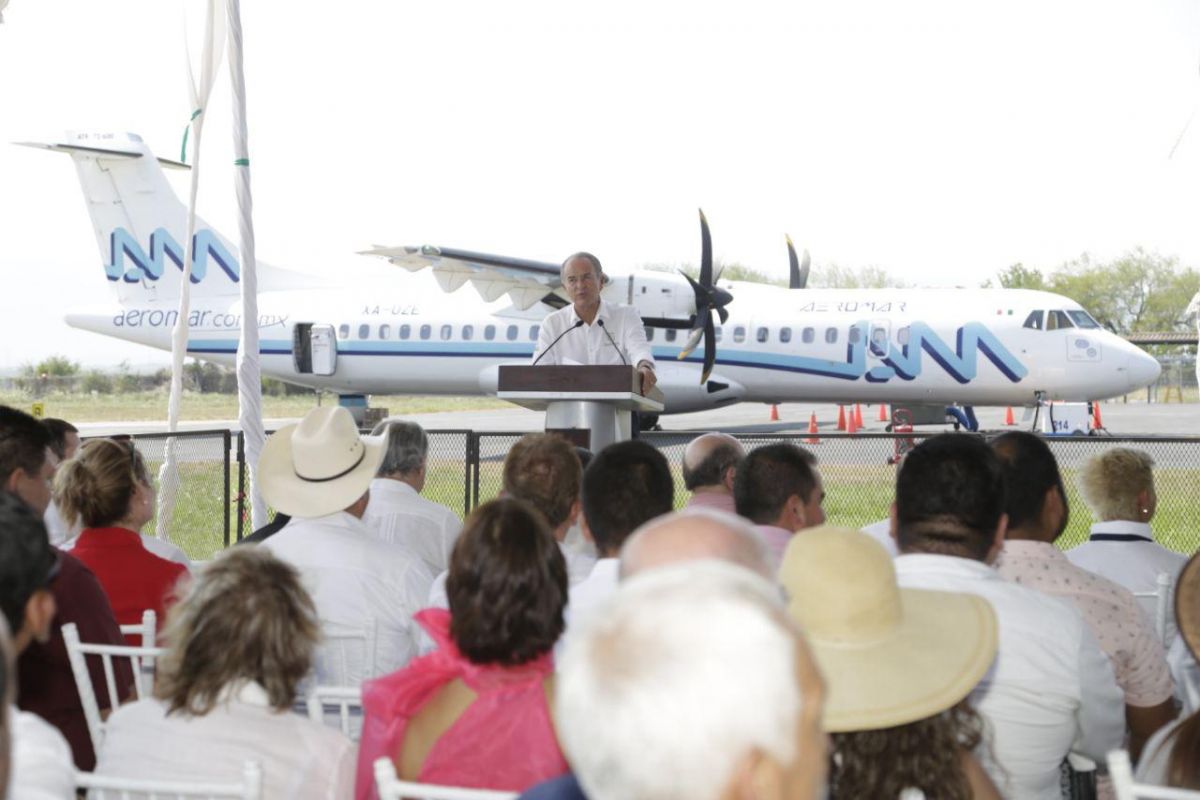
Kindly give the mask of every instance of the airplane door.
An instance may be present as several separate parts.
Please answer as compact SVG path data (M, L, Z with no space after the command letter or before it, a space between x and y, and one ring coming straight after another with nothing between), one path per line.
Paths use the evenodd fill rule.
M297 373L330 376L335 374L337 362L337 343L334 327L330 325L307 323L297 323L293 330L293 354L294 366Z
M889 355L890 345L890 320L873 320L870 325L868 347L870 355L881 358Z

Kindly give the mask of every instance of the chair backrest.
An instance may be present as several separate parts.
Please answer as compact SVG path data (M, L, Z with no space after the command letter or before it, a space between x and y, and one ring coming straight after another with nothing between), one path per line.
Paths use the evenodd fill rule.
M153 670L155 660L163 654L163 648L85 643L80 641L76 623L66 623L62 629L63 637L76 686L79 694L93 747L99 753L103 738L104 728L94 687L92 683L86 660L87 656L100 657L108 697L116 699L121 695L117 690L113 658L128 658L131 662L135 692L138 699L149 696L153 686Z
M370 678L377 677L376 655L377 623L373 618L367 618L362 624L352 625L321 619L322 635L323 640L314 655L314 671L317 684L332 686L355 686Z
M330 686L316 685L310 689L306 701L307 713L310 720L322 724L331 724L331 719L345 735L354 741L358 741L361 735L363 710L361 688L348 686Z
M156 612L150 608L143 612L141 623L128 625L120 625L121 635L130 636L136 635L140 637L140 646L150 648L156 646L157 626Z
M442 786L398 780L393 762L388 757L375 760L374 769L377 792L380 800L468 800L514 800L518 796L517 792Z
M1166 572L1159 572L1156 577L1156 589L1152 591L1133 592L1134 598L1155 598L1154 626L1157 633L1165 648L1169 643L1167 639L1170 610L1174 592L1173 582L1170 574Z
M1114 750L1107 755L1109 774L1117 800L1200 800L1200 791L1165 787L1139 783L1135 783L1129 753L1125 750Z
M166 800L170 798L177 800L262 800L263 796L261 765L256 761L245 761L241 780L235 783L200 782L100 776L89 773L76 773L76 787L87 790L88 800L127 800L148 798Z

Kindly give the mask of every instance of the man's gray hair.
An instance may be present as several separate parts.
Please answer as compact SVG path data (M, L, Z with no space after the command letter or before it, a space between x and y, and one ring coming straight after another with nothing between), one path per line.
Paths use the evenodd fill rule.
M403 421L385 421L376 426L371 433L376 436L386 435L386 452L377 474L381 476L385 475L409 473L418 469L424 464L428 450L428 436L418 423Z

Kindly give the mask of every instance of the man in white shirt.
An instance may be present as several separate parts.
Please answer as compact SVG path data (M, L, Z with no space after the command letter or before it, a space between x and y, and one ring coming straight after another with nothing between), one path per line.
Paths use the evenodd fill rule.
M623 364L635 366L642 376L642 393L646 393L656 384L655 363L639 313L632 307L606 303L601 296L601 291L607 279L597 258L589 253L581 252L568 257L563 263L560 276L563 287L572 304L549 314L542 323L533 359L534 364L566 364L609 365Z
M820 475L815 468L816 458L812 453L790 443L777 443L756 448L741 462L734 481L734 498L738 514L751 521L766 543L776 568L782 564L784 553L792 537L800 530L823 525L826 518L822 506L825 494Z
M901 554L895 561L899 586L976 594L990 601L999 624L999 647L995 664L969 697L989 729L992 746L977 754L1004 796L1033 800L1060 800L1060 765L1070 750L1102 763L1108 751L1122 746L1125 731L1124 698L1115 681L1111 664L1076 610L1063 601L1003 579L990 565L1003 547L1006 527L1004 477L997 457L984 442L967 434L947 434L925 440L906 456L897 479L896 500L892 508L893 528Z
M7 630L15 631L12 644L17 655L34 641L48 642L56 608L55 598L48 586L58 570L58 561L39 516L16 497L0 490L0 607L5 622L0 627L0 639L3 645L0 655L0 682L11 738L5 737L4 746L11 753L0 753L0 763L8 769L0 772L7 788L7 797L35 800L72 800L74 796L74 767L70 745L57 729L35 714L19 710L13 702L16 684L14 657L8 646Z
M423 561L409 550L376 540L361 520L369 501L369 486L384 456L385 444L375 437L360 437L350 413L342 407L325 407L312 410L298 425L284 426L266 442L259 465L260 485L264 498L275 508L293 517L286 527L261 545L300 570L327 633L361 631L367 642L374 638L374 663L365 663L370 646L346 647L338 658L336 641L326 647L318 658L317 679L322 683L357 685L365 678L391 671L405 665L416 652L416 629L411 616L424 607L433 575Z
M392 421L379 424L371 433L376 436L386 436L386 452L377 477L370 483L370 499L363 520L375 536L386 543L402 545L420 556L434 574L447 570L451 552L463 525L458 515L444 506L420 495L425 486L427 473L428 437L420 424L404 421Z
M738 467L745 457L745 452L740 442L732 436L722 433L707 433L694 438L685 449L682 462L682 474L685 488L693 494L687 503L687 508L708 508L731 514L737 514L733 494L734 482Z

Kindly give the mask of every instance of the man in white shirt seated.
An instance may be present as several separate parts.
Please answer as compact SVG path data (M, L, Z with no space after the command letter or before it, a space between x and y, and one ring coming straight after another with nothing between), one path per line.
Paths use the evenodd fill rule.
M736 473L739 465L746 456L740 441L729 435L721 433L707 433L694 438L685 449L682 462L682 474L685 488L692 493L686 505L690 508L709 508L736 515L733 490Z
M1125 731L1124 696L1115 681L1112 665L1076 610L1061 600L1005 580L990 566L1003 546L1007 520L1004 510L1006 491L1001 465L985 442L966 434L945 434L923 441L906 456L898 475L892 515L900 553L895 562L899 586L976 594L990 601L1000 626L997 660L970 697L987 726L992 746L977 754L1003 795L1024 800L1060 800L1060 764L1072 750L1102 764L1108 751L1122 746Z
M58 568L58 561L41 519L19 499L0 490L0 598L4 621L0 626L0 684L8 725L0 724L0 768L0 785L8 788L0 796L34 800L71 800L75 797L72 752L65 738L57 729L35 714L19 710L14 703L16 684L15 656L34 641L47 642L57 607L49 585ZM14 630L11 651L6 633Z
M563 287L572 304L549 314L542 323L532 364L633 365L642 376L642 394L646 393L656 385L655 364L640 315L635 307L611 304L602 299L601 292L607 280L599 260L591 253L581 252L568 257L563 263L560 276Z
M779 443L755 448L742 462L735 477L734 497L738 514L752 522L765 540L777 570L782 562L785 550L793 535L802 529L820 526L826 521L822 505L825 493L821 478L815 467L816 457L810 452L790 443Z
M364 663L368 648L356 642L326 644L317 658L317 681L324 684L357 685L364 679L404 666L416 652L416 626L411 616L424 607L434 575L420 557L403 547L384 543L373 537L361 519L369 502L369 487L385 454L385 443L376 437L360 437L350 412L338 406L313 409L299 424L283 427L266 441L259 465L260 488L267 503L293 517L287 526L261 545L300 570L326 632L356 632L375 640L374 664Z
M462 526L460 518L447 507L421 496L427 478L428 436L418 423L403 421L389 421L376 426L371 434L385 437L386 451L377 476L370 484L370 499L363 520L375 536L388 544L399 544L418 554L435 574L448 570L449 557Z

